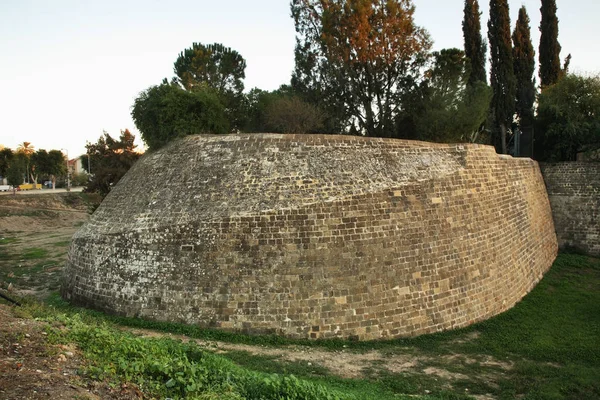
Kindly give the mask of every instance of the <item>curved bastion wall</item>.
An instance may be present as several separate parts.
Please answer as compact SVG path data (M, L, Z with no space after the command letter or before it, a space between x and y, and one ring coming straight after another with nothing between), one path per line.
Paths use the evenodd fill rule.
M75 303L118 314L259 333L266 332L295 337L323 338L336 337L367 339L416 335L465 326L508 310L535 286L556 257L557 243L546 189L536 161L497 155L492 147L476 145L451 145L346 136L253 134L189 136L141 158L113 189L88 222L73 236L61 295Z

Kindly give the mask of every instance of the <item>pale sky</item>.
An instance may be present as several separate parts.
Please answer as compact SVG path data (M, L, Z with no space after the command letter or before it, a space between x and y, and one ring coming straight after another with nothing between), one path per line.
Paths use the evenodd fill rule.
M237 50L247 61L245 85L246 91L256 86L267 91L289 82L294 63L295 33L288 0L169 1L113 0L94 1L76 0L0 0L0 144L14 149L24 141L31 142L36 149L68 149L70 159L84 153L86 141L95 143L104 130L117 138L121 129L129 128L139 138L139 134L130 116L131 105L140 92L173 76L173 64L179 53L196 42L207 44L217 42ZM600 37L600 0L558 0L559 40L562 46L561 59L572 53L571 71L586 73L600 73L600 52L596 43ZM427 29L434 41L434 49L463 46L461 21L464 0L415 0L417 24ZM539 41L540 0L515 1L509 0L513 29L520 6L525 5L531 18L532 38L536 53ZM488 1L480 1L485 36L487 32Z

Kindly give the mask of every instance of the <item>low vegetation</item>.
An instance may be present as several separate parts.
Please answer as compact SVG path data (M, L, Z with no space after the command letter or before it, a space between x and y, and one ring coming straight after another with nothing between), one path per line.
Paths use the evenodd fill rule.
M49 338L53 343L74 344L81 350L86 361L80 372L86 379L109 382L114 385L126 383L135 385L148 396L158 398L297 399L392 399L413 398L436 399L466 399L476 395L484 398L579 399L600 398L600 385L597 379L600 374L600 315L596 312L600 299L600 260L579 255L561 254L552 269L530 295L510 311L490 320L465 329L415 338L373 342L321 341L292 340L274 336L250 336L171 323L162 323L105 315L98 312L72 307L55 295L44 304L32 302L19 310L21 315L47 322ZM364 359L357 377L349 378L328 363L319 364L319 358L326 359L330 354L335 361ZM279 356L278 351L319 354L314 362ZM412 358L414 365L399 372L387 367L399 358Z

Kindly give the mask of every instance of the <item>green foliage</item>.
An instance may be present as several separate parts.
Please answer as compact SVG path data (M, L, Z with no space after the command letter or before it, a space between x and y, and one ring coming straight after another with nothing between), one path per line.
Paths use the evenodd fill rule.
M517 85L516 98L516 114L523 140L519 140L518 147L515 151L522 155L531 156L531 140L533 131L534 115L534 105L536 93L534 73L535 69L535 52L531 41L530 30L530 20L524 5L520 9L515 29L512 36L514 45L513 49L514 69Z
M465 0L464 17L462 25L463 31L465 55L470 60L471 66L471 73L469 77L469 85L473 85L476 82L487 82L486 73L486 58L487 46L481 34L481 29L479 5L477 0Z
M50 177L54 183L57 176L65 175L67 171L65 157L61 151L57 150L52 150L48 152L42 149L32 154L30 164L31 173L34 182L37 182L38 178L43 176Z
M510 25L509 8L507 0L490 0L490 18L488 22L488 36L490 44L491 74L491 86L493 91L492 106L496 125L500 133L495 142L497 150L507 155L507 136L508 130L512 123L515 110L516 88L517 83L515 78Z
M295 68L292 79L292 87L304 100L321 108L328 114L326 130L336 127L345 132L370 136L394 136L396 117L402 107L403 93L417 78L425 62L431 44L428 33L413 22L414 7L411 0L376 2L369 0L337 0L333 1L313 0L291 0L291 11L296 30Z
M432 53L435 61L432 68L427 71L425 79L414 93L412 101L413 105L403 116L406 120L410 120L415 132L409 135L415 139L439 142L475 142L480 127L488 115L491 96L491 90L484 82L478 81L469 85L468 81L470 76L470 63L461 50L457 49L445 49L440 52Z
M26 260L38 259L42 259L47 257L47 250L39 248L31 248L24 250L20 257L21 259Z
M6 176L7 171L10 165L10 163L14 157L14 155L13 151L9 148L4 148L0 150L0 176Z
M542 88L556 84L561 76L560 58L561 46L558 41L558 33L559 31L558 24L556 0L541 0L541 17L540 30L539 65L540 63L539 73Z
M292 91L290 87L286 85L282 85L278 90L272 91L265 91L258 88L253 88L246 96L246 109L244 112L246 116L246 122L242 130L245 132L254 133L262 133L269 132L271 128L267 123L267 111L274 102L288 95L292 95Z
M236 51L217 43L209 45L204 45L200 43L193 43L192 47L188 48L181 52L174 64L174 71L177 76L177 80L182 87L189 91L202 90L205 84L221 93L233 93L238 94L242 92L244 88L243 81L245 74L246 63L243 57Z
M72 186L86 186L90 177L87 173L83 172L82 173L74 174L71 178L71 182Z
M303 101L296 95L291 97L281 97L277 99L268 106L266 110L266 124L273 132L290 133L304 133L315 132L323 126L324 115L317 107Z
M221 102L217 93L208 87L204 86L197 87L193 92L183 90L176 85L163 82L163 84L151 87L139 95L135 100L132 110L131 115L145 142L151 150L156 150L174 139L187 135L202 133L227 133L229 129L224 106Z
M174 64L174 71L177 76L176 80L186 91L195 92L205 92L207 87L211 89L218 95L220 102L224 105L229 125L233 130L239 129L245 124L244 105L244 98L243 94L246 63L243 57L236 51L217 43L206 45L199 43L193 43L192 47L182 51Z
M24 171L22 163L13 162L17 160L13 160L7 169L6 174L7 181L10 186L16 187L23 183L23 171Z
M122 131L119 140L115 140L106 132L100 137L96 143L91 143L86 145L87 154L91 157L91 162L94 166L93 174L86 187L84 192L93 193L97 193L104 197L111 189L131 167L140 156L135 150L136 145L134 145L135 136L127 130Z
M578 152L592 151L600 148L600 77L586 77L570 74L557 81L555 85L548 87L540 94L539 99L537 125L536 158L545 161L575 161Z
M260 399L289 400L352 399L356 397L290 376L285 376L252 372L239 367L224 358L205 351L193 343L183 343L169 339L152 339L140 338L120 331L108 325L85 321L77 314L70 316L56 314L46 316L47 320L60 322L66 326L68 330L52 330L49 336L51 340L58 342L74 342L83 350L88 363L84 373L93 379L101 380L133 382L146 392L163 397L180 398L199 398L196 396L236 399Z
M515 29L512 36L514 45L513 50L514 67L515 75L517 81L516 112L519 119L525 119L527 123L532 123L533 115L533 105L535 101L535 78L533 77L535 69L535 52L531 43L530 26L530 20L524 5L520 9Z

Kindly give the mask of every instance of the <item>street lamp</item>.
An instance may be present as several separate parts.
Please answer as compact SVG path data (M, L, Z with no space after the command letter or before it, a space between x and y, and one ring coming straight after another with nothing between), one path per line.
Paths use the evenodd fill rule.
M90 155L89 150L89 144L86 140L86 149L88 161L88 175L91 175Z
M67 176L67 187L66 189L69 193L70 189L70 174L69 163L68 150L66 149L62 149L61 147L61 151L65 151L66 153L66 158Z

